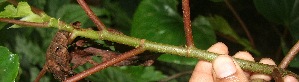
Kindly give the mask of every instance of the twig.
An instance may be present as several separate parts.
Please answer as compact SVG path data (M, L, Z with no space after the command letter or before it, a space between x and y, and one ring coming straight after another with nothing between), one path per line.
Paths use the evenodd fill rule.
M77 0L77 1L86 13L89 17L94 23L97 27L99 30L106 30L106 27L99 19L93 12L89 7L84 0Z
M284 68L282 69L286 68L291 61L291 59L292 61L294 57L295 57L299 50L299 41L297 41L297 43L292 47L288 53L284 58L279 65L279 68Z
M235 10L233 6L230 4L229 0L224 0L225 4L227 5L229 9L233 14L236 18L245 32L250 42L251 46L255 47L254 41L250 33L247 28L247 27L243 21Z
M182 0L183 17L184 27L184 28L186 39L186 44L188 48L194 47L194 45L192 33L191 22L190 17L190 13L189 0Z
M161 80L158 82L167 82L171 80L186 74L191 74L193 72L191 71L186 71L182 72L172 75L171 76Z
M59 21L57 20L59 19L52 18L52 21L49 21L49 25L50 23L53 24L48 26L51 27L57 28L60 30L64 30L70 32L76 36L80 36L92 39L95 39L106 40L123 44L130 46L137 47L139 46L143 39L136 38L128 36L121 34L110 32L102 30L100 31L96 31L89 29L73 29L75 28L70 25L66 25L65 23L54 23ZM146 50L148 50L154 52L171 54L188 57L196 58L201 60L208 61L210 62L216 58L219 54L208 52L207 51L194 48L189 49L179 46L170 45L159 43L148 41L144 41L144 46L141 46ZM252 72L256 73L269 74L273 73L273 70L278 67L250 61L234 58L234 59L240 66L243 70ZM287 70L280 68L278 69L282 70L284 73L293 75L294 76L299 80L299 76ZM187 51L191 51L188 55Z
M43 69L40 71L38 75L34 81L35 82L39 82L42 77L47 71L47 69L44 69L47 67L44 67L48 65L44 65Z
M43 23L29 22L23 21L12 19L4 18L0 18L0 22L4 22L16 24L25 26L38 27L48 27L48 23Z
M142 46L144 44L141 44L141 46L135 49L131 50L120 55L108 61L106 61L96 66L82 72L78 74L77 74L74 76L66 79L64 82L74 82L84 78L94 73L104 69L117 63L128 58L132 57L145 51L145 50ZM141 40L143 41L145 40ZM140 42L142 43L144 42Z

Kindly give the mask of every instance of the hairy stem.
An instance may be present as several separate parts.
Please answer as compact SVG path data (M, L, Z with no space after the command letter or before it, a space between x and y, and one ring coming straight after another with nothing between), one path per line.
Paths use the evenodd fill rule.
M99 19L92 11L89 7L84 0L77 0L77 1L86 13L88 16L95 24L98 28L100 30L106 30L106 27Z
M190 13L189 0L182 0L183 17L184 27L184 28L186 40L186 44L188 48L194 47L194 44L192 34L192 30L190 17Z
M115 33L103 30L99 31L95 31L90 29L74 29L71 25L67 25L64 23L54 18L52 18L50 22L49 20L48 26L57 28L61 30L65 30L71 32L76 36L80 36L92 39L95 39L106 40L135 47L137 47L141 45L139 44L143 44L142 48L146 50L149 50L155 52L171 54L188 57L191 57L206 61L212 62L219 54L214 53L194 48L188 48L177 46L159 43L154 42L141 39L132 37L117 33ZM252 72L257 73L268 74L268 75L272 74L274 69L277 69L282 71L283 73L292 75L299 79L299 76L287 70L270 65L263 64L255 62L234 58L234 59L240 66L243 70Z
M284 68L282 69L286 68L291 61L291 59L292 61L294 57L295 57L299 50L299 41L297 41L297 43L292 47L288 53L284 58L279 65L279 68Z

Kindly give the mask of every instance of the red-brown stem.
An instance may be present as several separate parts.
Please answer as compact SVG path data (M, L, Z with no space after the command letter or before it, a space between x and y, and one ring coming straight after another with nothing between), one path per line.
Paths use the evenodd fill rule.
M186 44L188 48L190 48L194 46L193 38L192 33L191 22L190 17L190 13L189 0L182 0L183 17L184 27L184 28L186 39Z
M228 7L229 9L233 14L238 21L245 32L250 42L251 46L255 47L254 41L249 31L248 30L246 25L235 10L233 6L232 6L228 0L224 0L224 1Z
M23 21L12 19L4 18L0 18L0 22L12 23L15 24L24 26L37 27L48 27L48 23L43 23L29 22Z
M286 68L291 61L291 59L292 61L294 57L295 57L299 50L299 41L297 41L297 43L292 47L288 53L284 58L279 65L279 68Z
M47 70L46 66L48 65L44 65L43 69L40 71L38 75L34 81L35 82L39 82L40 80L44 75L47 71Z
M99 19L93 12L90 8L86 3L84 0L77 0L77 1L86 13L89 17L94 23L97 27L99 30L106 30L106 27Z
M142 47L138 47L138 48L131 50L120 55L108 61L106 61L98 65L93 67L78 74L77 74L74 76L66 79L64 82L75 82L88 76L94 73L104 69L110 66L112 66L112 65L122 61L128 58L132 57L145 51L146 50Z

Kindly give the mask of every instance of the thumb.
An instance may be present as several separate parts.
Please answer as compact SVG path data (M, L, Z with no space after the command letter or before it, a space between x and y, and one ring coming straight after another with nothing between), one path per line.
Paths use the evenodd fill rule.
M216 76L215 81L218 82L248 82L248 79L242 70L237 63L234 63L233 59L229 56L225 55L221 55L217 57L213 62L213 68Z

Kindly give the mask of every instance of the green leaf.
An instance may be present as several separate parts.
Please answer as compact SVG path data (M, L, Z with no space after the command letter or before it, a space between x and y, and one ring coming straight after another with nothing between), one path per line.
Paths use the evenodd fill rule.
M31 41L27 39L26 38L26 37L18 35L18 36L15 37L16 45L15 43L16 50L15 48L16 53L17 53L24 57L22 60L23 61L27 61L25 62L21 62L22 66L24 64L30 64L42 66L44 64L45 56L45 50L41 50L44 48L41 48L38 44ZM41 38L40 40L42 40ZM31 63L28 63L29 62Z
M0 0L0 3L5 2L7 1L5 0Z
M135 37L142 38L153 41L163 43L174 45L184 45L185 41L183 38L185 37L184 34L182 19L177 12L176 5L177 7L178 2L174 0L143 0L139 5L134 15L133 20L131 32L131 35Z
M50 16L53 17L58 18L56 15L58 10L62 8L62 6L66 5L67 4L71 3L71 0L47 0L46 3L47 7L46 5L46 10L48 11L44 11Z
M231 27L223 17L219 16L215 15L217 16L209 17L206 18L210 21L210 22L214 30L218 32L223 34L224 35L229 37L233 39L238 43L244 47L245 49L246 50L247 50L254 53L254 54L259 56L260 54L260 52L259 52L252 47L247 39L242 38L238 36L238 35Z
M69 4L65 5L57 11L56 16L62 20L68 23L72 23L78 21L80 21L82 25L82 27L89 27L94 25L92 21L89 18L84 11L79 5L73 4ZM91 7L91 8L96 15L99 16L107 15L108 13L109 12L104 9L97 8L95 7Z
M0 56L1 54L0 61L0 82L14 82L16 77L17 77L18 72L19 68L19 59L18 55L14 54L13 54L6 48L2 46L0 46Z
M1 12L0 13L0 18L6 18L10 17L14 18L21 17L30 16L28 15L34 14L31 10L30 5L29 7L28 3L24 2L20 2L20 4L19 2L17 8L16 9L13 5L9 5L4 8L5 10Z
M299 63L298 65L299 60L299 56L296 56L290 63L290 67L293 67L299 69Z
M183 23L182 17L178 14L177 9L178 2L174 0L143 0L139 5L134 15L133 20L132 26L131 33L132 36L140 38L144 38L151 41L179 46L184 46L186 41L184 32ZM211 27L200 22L196 19L192 25L194 25L193 28L193 35L195 44L197 48L205 49L209 47L211 45L216 42L215 37L215 35ZM180 64L195 65L197 61L197 59L191 58L187 58L173 55L165 54L158 59L162 61L177 63Z
M0 22L0 30L6 26L7 24L8 23Z
M258 11L259 12L270 21L285 25L287 27L288 27L291 34L295 40L295 41L299 40L299 24L298 26L299 20L299 1L297 0L264 0L266 1L258 0L254 0L254 2L255 6Z

